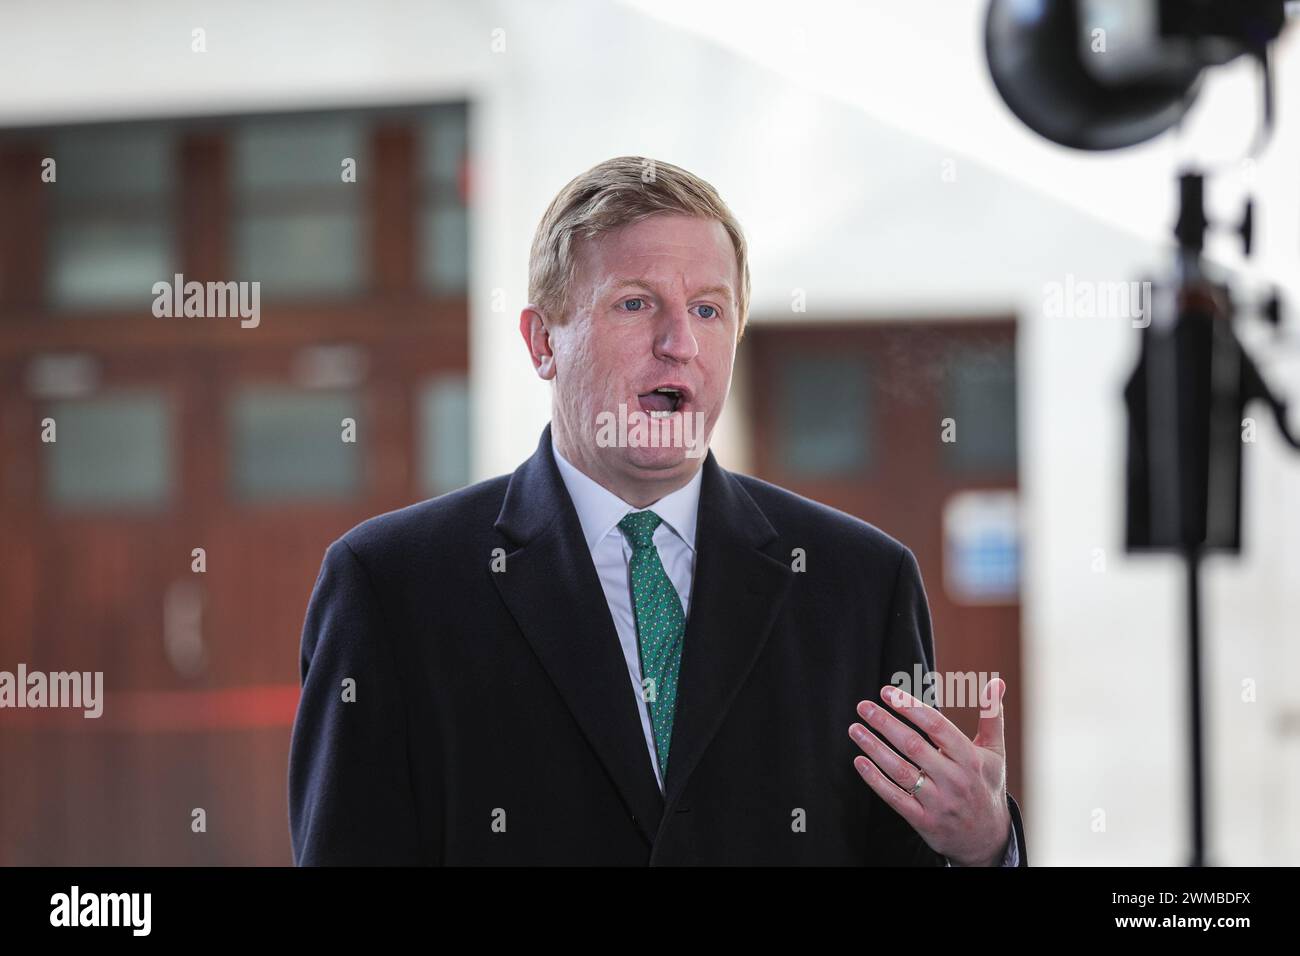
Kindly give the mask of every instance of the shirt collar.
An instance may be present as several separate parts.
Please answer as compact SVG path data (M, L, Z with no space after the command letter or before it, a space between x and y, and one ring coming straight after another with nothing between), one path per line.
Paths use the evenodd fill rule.
M563 481L576 509L589 551L594 551L597 544L616 528L620 520L628 513L639 510L626 502L579 470L559 453L552 438L551 450ZM699 499L703 472L702 466L687 484L648 506L694 552Z

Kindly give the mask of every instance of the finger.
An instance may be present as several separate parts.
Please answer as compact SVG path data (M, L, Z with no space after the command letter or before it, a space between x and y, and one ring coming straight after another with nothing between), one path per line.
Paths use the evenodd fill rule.
M974 748L966 735L939 710L897 687L886 685L881 692L882 699L900 715L923 731L938 749L956 762L967 762L974 759Z
M861 724L854 723L849 729L850 736L859 747L876 765L882 769L893 782L905 791L910 791L915 785L920 774L917 767L900 757Z
M993 750L1000 754L1005 754L1005 737L1003 700L1006 690L1006 683L1000 678L995 678L987 683L981 692L981 707L978 731L973 741L976 746Z
M924 809L916 799L905 792L888 779L872 761L865 757L859 756L854 758L854 765L860 775L876 794L880 797L915 829L924 820L925 814Z
M951 782L958 768L948 757L941 753L920 734L889 713L886 708L866 700L858 704L858 713L865 723L880 733L905 758L935 779ZM962 740L969 746L969 741Z

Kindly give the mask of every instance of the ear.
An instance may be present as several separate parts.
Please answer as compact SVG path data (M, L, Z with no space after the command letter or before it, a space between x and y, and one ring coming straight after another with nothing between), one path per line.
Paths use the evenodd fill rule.
M528 304L521 312L519 326L520 332L528 348L530 358L540 378L546 380L554 379L556 372L555 357L551 347L549 334L543 313L533 304Z

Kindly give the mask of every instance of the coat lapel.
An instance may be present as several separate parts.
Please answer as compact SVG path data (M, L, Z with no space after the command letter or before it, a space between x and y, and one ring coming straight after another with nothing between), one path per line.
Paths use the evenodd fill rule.
M654 775L619 638L572 503L551 453L550 426L546 427L536 453L512 475L495 527L519 547L506 555L506 571L492 575L501 596L605 768L649 843L653 844L663 809L663 799Z
M549 425L534 455L512 475L495 527L518 546L507 555L505 572L492 575L501 596L615 784L648 841L653 845L664 812L672 812L699 760L716 733L765 644L793 579L789 558L776 552L777 531L735 478L719 466L711 451L704 459L696 537L696 564L685 636L665 794L659 793L618 636L573 505L553 459Z
M665 813L671 814L699 760L717 731L766 642L793 579L789 556L776 553L777 531L736 479L718 465L711 451L704 461L696 539L697 551L690 610L685 635L665 789Z

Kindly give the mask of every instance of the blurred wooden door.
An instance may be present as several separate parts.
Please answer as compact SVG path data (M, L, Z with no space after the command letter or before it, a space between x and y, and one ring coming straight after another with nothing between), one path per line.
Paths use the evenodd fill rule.
M934 627L938 671L996 673L1007 682L1006 717L1009 786L1019 801L1022 794L1020 613L1019 594L977 604L955 598L945 581L944 511L959 493L972 490L1013 491L1018 487L1016 460L1014 322L849 323L788 326L752 325L743 348L750 349L753 460L758 476L866 520L907 545L916 554L926 586ZM971 737L978 728L978 707L944 710ZM944 419L953 419L955 441L944 442ZM864 688L864 695L875 696L879 689Z
M4 710L0 719L0 865L289 864L287 769L290 730L298 698L298 647L303 615L326 546L358 521L463 484L468 450L467 156L465 104L418 108L0 133L0 251L0 670L103 672L105 701L98 720L73 711ZM178 272L188 281L260 282L260 322L243 328L239 317L157 317L144 292ZM59 159L57 183L41 181L42 159ZM355 182L339 176L348 161L356 164ZM46 420L54 422L54 442L41 441Z

